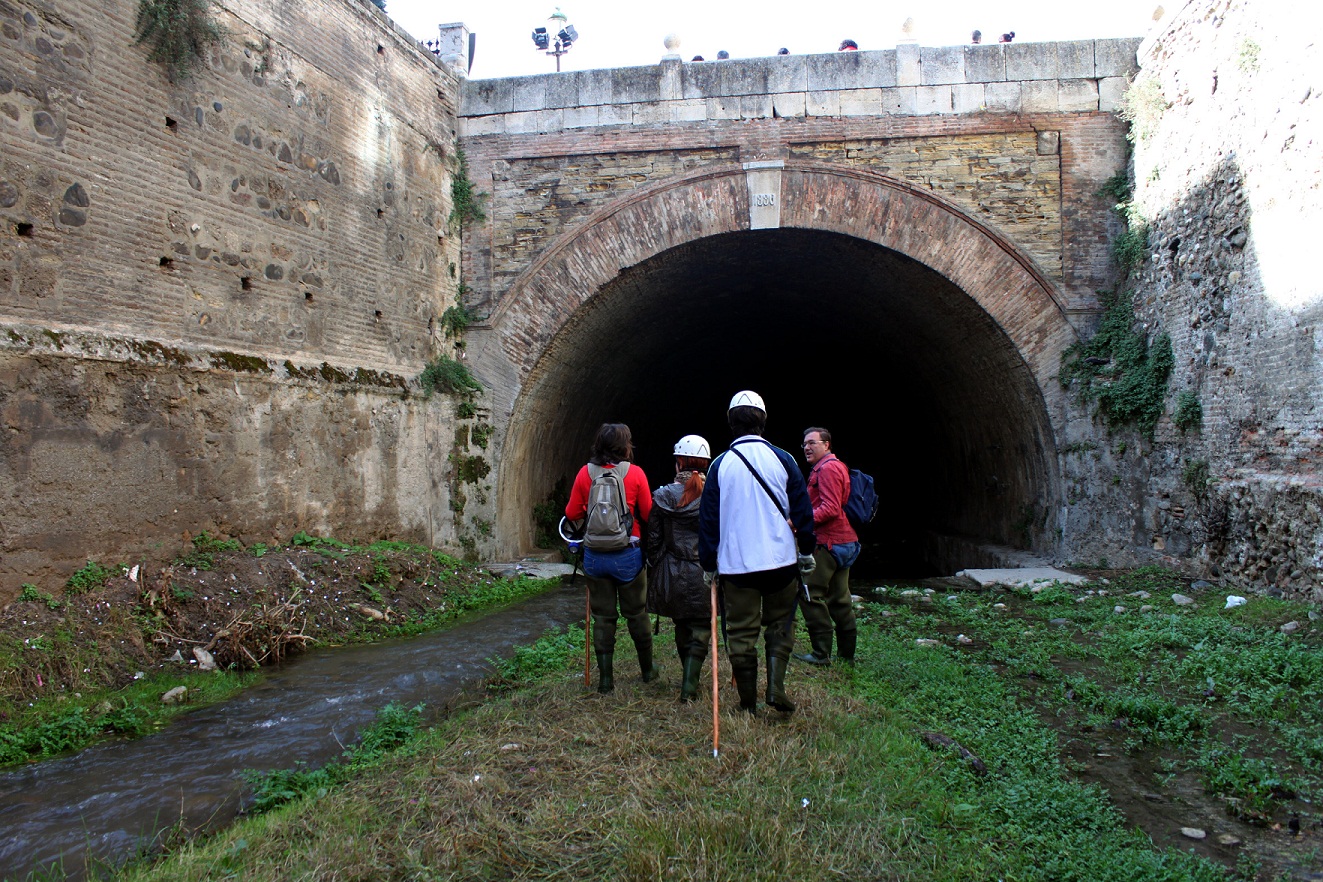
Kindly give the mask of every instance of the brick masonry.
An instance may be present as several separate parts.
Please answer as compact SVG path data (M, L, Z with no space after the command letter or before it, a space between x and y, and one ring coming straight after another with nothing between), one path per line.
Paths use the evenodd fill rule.
M452 350L437 321L458 294L459 240L449 225L458 78L366 1L334 0L312 4L233 3L211 8L230 35L192 79L173 85L134 40L135 0L56 1L0 3L0 500L0 600L23 581L61 578L92 555L110 559L151 552L170 557L185 536L204 529L269 539L300 529L419 537L459 551L450 504L449 427L455 423L449 403L404 393L430 357Z

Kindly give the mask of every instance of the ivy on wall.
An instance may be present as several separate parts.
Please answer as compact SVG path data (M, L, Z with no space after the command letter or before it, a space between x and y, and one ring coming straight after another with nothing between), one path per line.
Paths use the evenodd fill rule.
M211 17L209 0L140 0L135 28L136 43L150 46L149 59L163 65L171 82L177 82L189 78L196 69L202 67L209 49L225 41L226 30Z
M1136 330L1132 296L1126 292L1115 292L1105 299L1105 310L1098 331L1089 341L1074 344L1063 353L1060 381L1065 388L1076 387L1082 401L1098 403L1099 411L1111 428L1134 423L1150 440L1162 412L1169 377L1174 365L1170 336L1162 332L1150 343L1146 335Z

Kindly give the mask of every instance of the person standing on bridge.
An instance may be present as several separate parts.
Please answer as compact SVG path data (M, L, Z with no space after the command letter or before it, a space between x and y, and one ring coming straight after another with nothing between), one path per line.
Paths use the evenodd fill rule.
M648 563L648 611L671 618L674 624L675 642L683 673L679 699L683 702L693 701L697 696L701 672L711 637L711 613L710 582L704 580L698 557L698 529L700 501L711 456L709 443L699 435L686 435L674 445L676 472L674 481L658 488L653 494L651 515L648 521L646 552Z
M814 552L815 566L807 581L809 596L800 600L810 639L811 651L794 657L811 664L828 666L831 662L833 631L836 637L837 657L842 661L853 662L857 640L857 629L849 585L849 570L861 551L859 540L843 509L851 489L849 469L831 450L831 433L824 428L810 427L803 434L803 454L811 469L808 480L808 491L813 510L814 530L817 544Z
M643 682L651 682L659 676L653 661L653 641L646 604L647 580L641 545L642 527L649 519L653 503L644 470L631 464L633 453L631 432L626 424L605 422L597 431L588 463L577 473L565 512L567 520L583 529L584 567L593 619L593 644L599 671L598 693L610 693L614 690L613 661L618 618L623 615L638 655Z
M728 423L735 438L728 450L713 461L701 499L699 518L699 558L708 581L718 577L723 590L728 651L742 711L757 713L758 637L763 630L766 647L767 677L766 704L789 714L796 709L785 693L784 680L793 644L793 614L802 574L810 573L814 565L813 514L804 479L792 455L763 440L767 412L762 397L753 391L737 392L728 407Z

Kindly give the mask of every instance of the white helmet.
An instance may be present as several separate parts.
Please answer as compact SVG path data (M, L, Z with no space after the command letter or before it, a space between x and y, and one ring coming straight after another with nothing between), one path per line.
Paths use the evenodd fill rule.
M740 406L750 406L762 411L766 416L766 408L762 397L757 393L749 390L745 390L737 393L731 400L728 411Z
M710 447L706 439L698 435L691 434L683 437L675 444L673 452L675 456L685 456L711 459Z

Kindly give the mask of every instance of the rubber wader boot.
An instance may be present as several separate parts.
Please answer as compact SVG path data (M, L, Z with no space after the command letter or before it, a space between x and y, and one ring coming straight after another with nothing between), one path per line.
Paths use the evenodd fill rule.
M767 689L766 702L769 706L785 713L793 713L797 707L785 696L784 683L788 660L770 655L767 659Z
M636 646L643 683L655 681L659 677L659 672L653 662L653 656L652 645L650 642L645 646Z
M598 692L604 694L610 693L614 691L613 670L613 653L598 652L596 655L599 674Z
M698 692L703 660L687 655L683 660L683 678L679 697L681 702L690 702L696 699Z
M739 698L739 710L752 714L756 714L757 708L757 665L737 665L733 663L732 670Z
M843 662L853 663L855 655L857 642L857 630L851 630L837 634L838 655L838 659Z
M823 631L811 628L809 635L812 652L794 655L799 660L810 664L824 666L831 664L832 630Z

